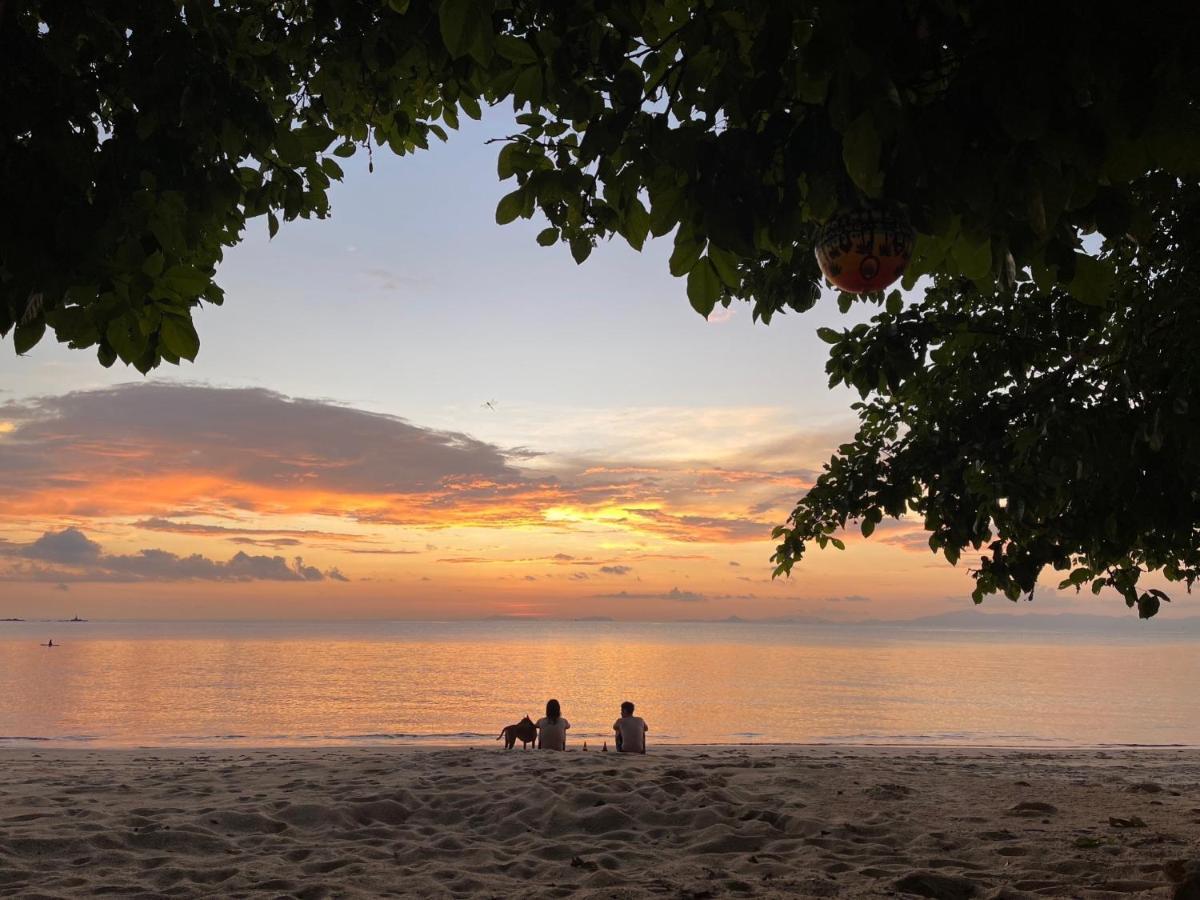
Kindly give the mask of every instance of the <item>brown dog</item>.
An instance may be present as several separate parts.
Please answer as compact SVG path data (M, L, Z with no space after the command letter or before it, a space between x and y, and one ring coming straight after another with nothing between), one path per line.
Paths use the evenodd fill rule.
M524 750L530 744L535 742L537 738L537 727L527 714L520 722L504 727L496 739L505 738L505 749L512 749L517 740L521 740Z

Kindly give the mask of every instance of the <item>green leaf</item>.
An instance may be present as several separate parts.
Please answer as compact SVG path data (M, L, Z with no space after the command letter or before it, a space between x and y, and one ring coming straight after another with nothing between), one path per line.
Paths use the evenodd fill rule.
M651 186L651 199L650 230L653 235L662 236L669 232L679 222L682 205L682 193L678 187L673 186L659 190Z
M337 136L337 132L328 126L320 124L308 124L301 128L295 133L305 151L309 153L320 153L326 150Z
M496 223L502 225L510 223L520 216L525 205L525 190L521 188L506 195L499 201L495 215Z
M531 65L521 71L513 86L512 93L514 106L518 108L527 104L533 107L540 106L543 98L543 77L540 65Z
M690 271L687 278L687 292L689 301L694 309L706 318L710 315L722 293L722 287L720 279L710 260L706 257L696 264Z
M592 252L593 246L592 242L588 238L581 236L571 237L569 241L570 252L573 258L577 264L582 264Z
M336 180L340 180L344 177L344 173L340 165L334 159L326 157L321 160L321 167L323 172L330 178Z
M542 246L550 246L557 242L559 238L559 232L557 228L549 227L539 232L536 239L537 243Z
M164 255L160 249L151 254L145 261L142 266L142 271L152 278L156 278L162 273L164 266Z
M194 297L207 289L211 284L211 277L193 266L184 264L180 264L171 267L163 274L162 279L164 286L174 290L187 297Z
M199 349L199 338L190 318L167 314L162 317L159 333L159 339L162 345L171 353L177 357L194 361Z
M737 258L731 253L710 243L708 249L708 256L723 284L734 292L742 285L737 266Z
M458 58L467 55L475 39L476 25L479 16L474 0L442 0L438 10L439 28L444 45L452 57Z
M13 338L15 351L19 355L25 354L37 344L44 334L46 327L45 321L40 319L27 324L18 324L15 329Z
M839 343L843 339L843 334L831 328L825 327L819 327L816 331L817 336L823 341L831 345Z
M1090 306L1105 307L1111 302L1115 281L1115 271L1110 263L1085 254L1076 254L1075 274L1069 285L1070 294L1082 303Z
M513 176L516 171L515 164L524 151L522 143L516 141L504 144L497 157L497 173L500 180L505 180Z
M464 94L459 97L458 103L468 117L477 121L481 119L482 111L478 102L476 99L467 94ZM499 36L498 39L505 36Z
M273 238L278 232L280 225L278 218L274 212L268 212L267 215L269 231L269 238Z
M877 197L881 192L883 184L883 175L880 169L881 145L872 117L869 113L863 113L853 121L843 136L843 160L847 172L856 185L870 197Z
M971 239L965 235L961 235L952 248L952 254L961 274L973 281L984 281L990 275L992 263L991 242L989 237Z
M626 212L624 234L629 244L639 252L642 248L650 229L650 215L638 198L634 198Z
M691 230L681 227L676 235L673 251L669 259L669 270L673 276L680 277L689 273L699 260L704 248L703 242L697 241Z
M356 151L356 145L350 142L346 142L341 144L332 151L334 155L340 158L345 158L352 157Z
M497 35L495 41L495 51L502 57L514 63L521 65L529 65L537 63L539 58L535 49L526 41L510 35Z
M132 363L144 354L147 344L147 338L142 333L136 318L131 313L126 312L109 323L105 335L108 342L124 362Z
M874 532L876 523L870 518L863 518L860 524L861 532L864 538L870 537L870 535Z

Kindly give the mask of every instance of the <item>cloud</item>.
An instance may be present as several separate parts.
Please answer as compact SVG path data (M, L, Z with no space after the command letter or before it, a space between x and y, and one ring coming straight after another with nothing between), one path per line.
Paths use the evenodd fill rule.
M250 555L240 550L226 562L217 561L200 554L183 556L157 548L146 548L132 554L106 554L98 544L74 527L57 532L48 532L29 544L6 542L0 545L0 554L23 561L0 570L0 581L52 581L65 586L67 582L157 582L198 580L215 581L321 581L328 577L341 581L349 580L336 569L326 573L296 557L290 562L280 556Z
M77 528L69 527L57 532L47 532L17 553L25 558L65 564L77 564L93 561L100 555L101 549L99 544L89 539Z
M832 596L824 598L822 602L829 603L871 603L871 598L866 596L853 594L842 596Z
M627 513L636 520L640 528L685 542L727 542L766 538L774 526L771 522L744 518L702 515L674 514L655 509L627 509Z
M0 446L0 487L7 496L50 491L64 501L69 490L78 493L85 481L133 484L172 476L188 482L192 490L162 500L188 502L200 486L223 490L228 505L257 507L265 490L275 494L304 493L316 484L325 492L378 495L470 492L471 488L523 486L526 481L497 447L460 433L423 428L393 416L366 412L317 400L291 399L263 389L224 389L195 385L150 383L68 394L0 407L0 414L17 425ZM109 493L105 499L118 508L120 496ZM221 484L207 483L219 474Z
M888 518L877 524L871 539L900 548L905 551L930 554L929 535L920 521L906 518L896 519ZM856 534L851 529L850 534Z
M361 274L376 290L387 292L401 292L410 293L415 288L421 287L427 283L427 279L398 273L388 269L377 267L364 270ZM348 252L357 252L357 247L347 247Z
M739 562L735 561L729 561L728 564L731 567L740 567L741 565Z
M710 599L704 594L681 590L676 586L669 591L657 593L635 593L622 590L616 593L591 595L593 599L619 600L664 600L689 603L706 601Z
M258 539L245 537L234 537L228 539L230 542L241 545L263 546L276 548L297 546L302 543L299 539L293 538Z
M765 541L777 520L776 509L811 482L812 470L797 467L797 459L813 447L826 446L826 436L789 435L739 450L727 440L718 446L692 439L691 453L714 455L711 460L664 459L664 448L633 442L607 459L573 458L526 447L507 448L457 432L419 426L400 417L368 412L321 400L291 398L263 389L226 389L194 384L149 382L0 404L0 418L13 426L0 436L0 491L7 515L53 521L128 518L141 530L238 540L238 545L285 548L310 539L370 545L371 537L334 530L262 527L269 518L326 518L369 525L429 528L539 528L551 533L611 534L615 531L680 543ZM705 435L712 429L744 435L747 429L731 427L729 411L677 412L675 432ZM778 413L753 409L738 419L753 424ZM623 453L643 453L654 461L620 457ZM634 431L651 423L636 419Z
M59 582L53 587L57 591L63 592L67 592L70 590L69 586L65 583Z
M367 539L362 536L349 533L302 529L282 529L239 527L176 521L168 517L152 517L132 522L130 526L143 530L181 534L207 536L260 536L290 537L301 538L316 538L332 540L362 541Z
M423 551L408 549L381 549L350 547L337 547L338 552L367 555L418 555Z
M632 567L624 565L607 565L599 567L601 573L619 576L623 576L633 571Z

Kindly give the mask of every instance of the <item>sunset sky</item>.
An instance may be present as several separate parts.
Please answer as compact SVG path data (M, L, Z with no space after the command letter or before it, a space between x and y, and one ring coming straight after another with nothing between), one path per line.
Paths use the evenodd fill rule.
M380 152L369 176L365 157L350 160L329 221L286 223L273 242L259 221L218 272L227 304L197 314L203 344L197 364L163 368L146 378L121 366L102 370L92 352L70 352L48 340L20 359L5 340L0 359L0 616L426 618L502 615L663 619L818 615L829 619L899 618L968 607L968 575L931 555L915 525L891 523L869 541L850 540L847 552L812 553L791 579L770 579L771 527L782 522L831 450L854 432L848 392L827 390L818 325L844 323L829 296L812 313L754 326L744 305L702 320L687 305L683 283L667 273L670 239L653 242L640 254L613 242L578 268L564 247L537 247L538 221L495 226L494 203L508 189L495 178L495 149L483 142L508 130L504 114L493 113L425 155L401 160ZM1048 592L1040 609L1122 613L1113 603Z

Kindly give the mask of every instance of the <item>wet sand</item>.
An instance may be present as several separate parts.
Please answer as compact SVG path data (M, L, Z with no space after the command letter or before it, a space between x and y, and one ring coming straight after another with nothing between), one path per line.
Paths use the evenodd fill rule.
M1027 751L882 748L661 746L645 757L595 752L541 753L482 748L335 748L193 751L0 750L0 895L26 898L95 896L144 897L681 897L1172 897L1175 860L1200 859L1200 750Z

